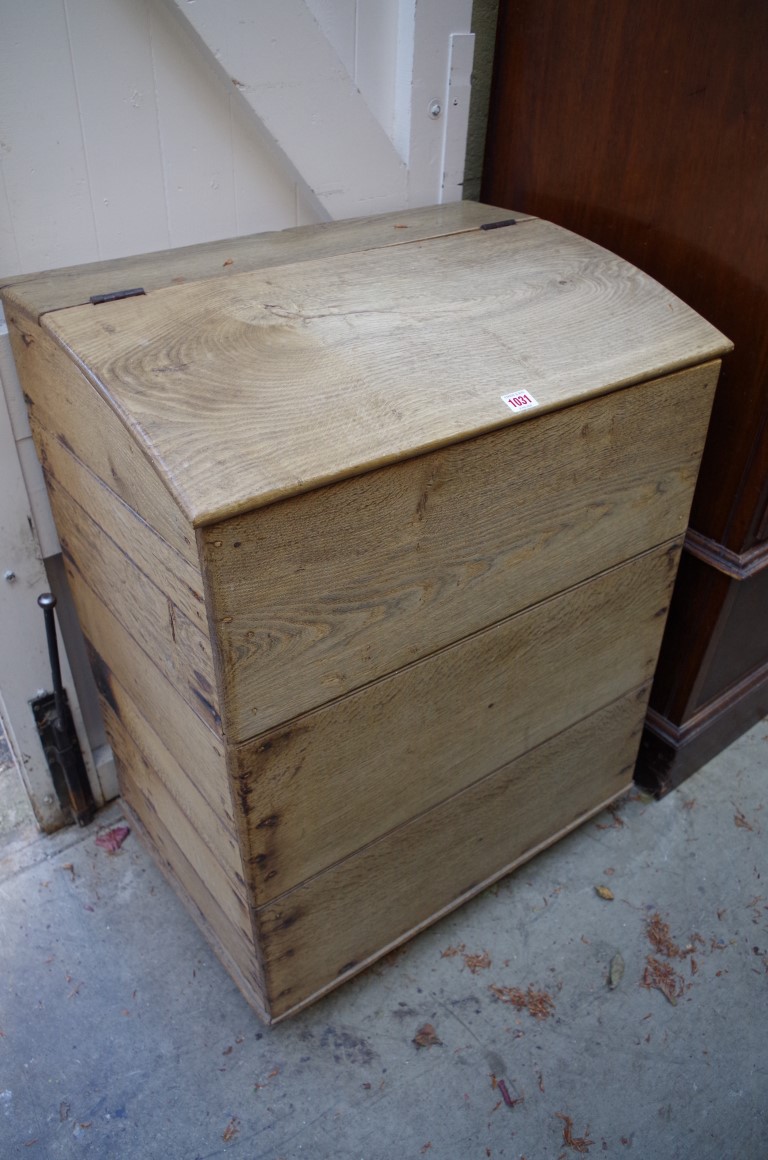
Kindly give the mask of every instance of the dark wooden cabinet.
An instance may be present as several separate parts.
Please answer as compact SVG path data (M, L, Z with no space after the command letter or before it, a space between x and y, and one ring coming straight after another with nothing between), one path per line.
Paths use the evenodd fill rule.
M724 363L691 515L685 549L653 689L636 779L662 792L677 784L768 711L768 67L768 5L762 0L741 0L727 5L709 0L501 0L483 199L553 220L611 249L669 287L735 341L735 351Z

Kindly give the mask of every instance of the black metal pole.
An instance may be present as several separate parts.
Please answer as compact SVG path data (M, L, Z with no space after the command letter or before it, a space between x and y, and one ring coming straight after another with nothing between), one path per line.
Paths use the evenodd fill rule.
M55 742L53 754L48 753L49 761L54 758L64 778L71 810L78 825L87 825L92 819L95 812L95 803L62 682L54 610L57 598L49 592L39 595L37 602L44 614L47 640L53 687L54 705L54 719L51 723Z
M49 660L51 671L58 729L62 731L65 727L66 718L64 706L64 697L54 611L56 604L56 597L50 593L44 593L39 596L37 602L42 609L44 614Z

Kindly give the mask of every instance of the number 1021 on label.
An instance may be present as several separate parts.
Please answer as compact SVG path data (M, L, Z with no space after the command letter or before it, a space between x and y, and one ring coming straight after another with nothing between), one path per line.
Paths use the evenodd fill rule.
M530 393L523 391L518 391L513 393L505 394L501 396L502 401L514 412L518 412L539 406L537 401Z

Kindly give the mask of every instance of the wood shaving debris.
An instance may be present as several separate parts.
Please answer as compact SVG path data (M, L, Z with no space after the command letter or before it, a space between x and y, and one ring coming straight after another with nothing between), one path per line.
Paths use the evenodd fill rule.
M466 967L474 974L481 970L490 968L492 964L488 951L484 950L481 954L463 954L464 962Z
M685 953L680 948L671 938L669 924L663 921L660 914L656 911L646 923L646 935L657 954L662 954L668 958L683 958Z
M680 975L676 973L670 963L664 962L649 955L646 960L646 964L641 982L641 985L647 989L658 989L672 1005L676 1005L678 998L686 991L686 984Z
M429 1023L425 1023L417 1032L412 1041L417 1048L430 1048L435 1045L442 1045L442 1042L438 1036L433 1025Z
M595 1142L587 1136L577 1137L573 1137L573 1121L571 1117L561 1113L555 1113L556 1117L563 1121L563 1145L578 1153L585 1154ZM590 1131L588 1126L586 1132Z
M237 1117L232 1117L226 1127L222 1135L222 1140L227 1143L233 1140L235 1136L239 1134L239 1126L240 1122Z
M533 1017L540 1020L547 1018L555 1012L555 1004L550 994L543 990L537 991L530 984L525 992L519 988L491 985L489 989L500 1001L511 1005L520 1011L525 1010Z

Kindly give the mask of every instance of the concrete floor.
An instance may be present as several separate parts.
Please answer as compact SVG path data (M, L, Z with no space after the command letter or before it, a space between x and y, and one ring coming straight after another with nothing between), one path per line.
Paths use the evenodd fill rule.
M583 1154L665 1160L766 1160L768 1144L768 721L764 721L675 793L655 804L633 795L306 1012L270 1030L259 1024L132 834L114 856L95 845L95 835L121 817L116 804L89 828L0 849L0 1157L199 1160L231 1154L244 1160L387 1160L409 1158L546 1160ZM676 1002L642 985L650 957L673 972ZM682 957L666 958L658 946L664 922ZM612 989L606 981L619 953L625 970ZM542 1019L502 999L529 1000ZM600 898L594 887L609 886L614 900Z
M13 758L6 736L0 722L0 846L10 838L32 838L37 834L33 811Z

